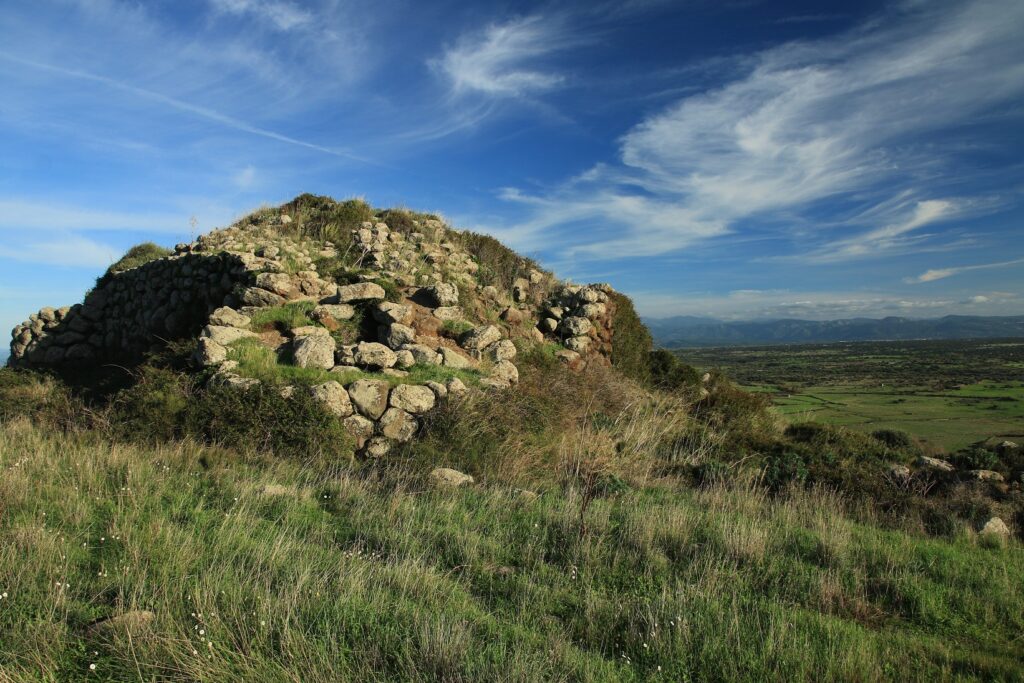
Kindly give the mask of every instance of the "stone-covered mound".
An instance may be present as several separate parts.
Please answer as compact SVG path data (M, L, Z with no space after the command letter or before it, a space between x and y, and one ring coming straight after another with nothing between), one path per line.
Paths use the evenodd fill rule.
M592 363L608 365L651 348L646 335L637 351L616 350L616 329L643 329L627 299L606 284L581 286L566 283L486 236L454 230L437 216L397 210L375 212L364 203L304 195L278 208L264 209L174 249L173 254L102 276L83 302L70 307L42 309L12 331L10 366L58 369L111 362L130 363L177 340L195 340L194 366L211 381L244 389L271 382L286 396L307 390L344 424L363 455L382 456L396 443L415 436L421 417L450 396L472 391L509 389L518 382L517 355L525 348L542 347L575 370Z

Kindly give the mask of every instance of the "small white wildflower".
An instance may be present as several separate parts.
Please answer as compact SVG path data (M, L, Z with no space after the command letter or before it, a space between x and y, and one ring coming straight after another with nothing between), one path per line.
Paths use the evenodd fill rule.
M90 670L96 670L97 667L95 663L93 663L89 665Z

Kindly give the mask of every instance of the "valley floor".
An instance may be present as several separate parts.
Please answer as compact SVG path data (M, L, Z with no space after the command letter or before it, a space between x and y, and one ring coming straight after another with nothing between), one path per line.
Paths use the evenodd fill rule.
M547 490L536 500L486 482L453 491L428 490L417 475L306 468L292 461L243 461L225 451L187 444L148 449L111 444L90 435L59 437L19 419L0 426L0 680L350 681L395 680L495 681L582 680L1021 680L1024 676L1024 551L1017 542L987 543L968 533L949 542L885 529L846 517L834 497L810 491L775 500L746 487L692 490L663 481L594 500L581 519L581 500L573 491Z
M868 433L881 429L900 429L952 452L980 441L1024 440L1024 339L1003 340L957 340L842 343L706 349L682 349L676 352L680 358L703 369L719 368L749 391L768 392L778 413L791 422L814 421L854 428Z

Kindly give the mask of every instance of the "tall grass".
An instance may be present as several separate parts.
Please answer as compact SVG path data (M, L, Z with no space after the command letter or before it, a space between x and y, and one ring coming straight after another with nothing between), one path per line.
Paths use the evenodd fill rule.
M586 534L579 533L583 490L569 484L529 501L501 484L447 492L431 490L408 467L361 475L353 469L248 458L187 442L149 448L113 445L85 435L60 437L19 418L0 426L0 677L4 680L305 680L520 680L1019 680L1020 634L1024 628L1024 552L1017 544L982 548L970 534L951 541L922 539L852 521L832 494L814 489L774 499L745 484L689 491L665 480L593 499L585 511ZM144 609L156 615L150 627L94 629L95 620Z

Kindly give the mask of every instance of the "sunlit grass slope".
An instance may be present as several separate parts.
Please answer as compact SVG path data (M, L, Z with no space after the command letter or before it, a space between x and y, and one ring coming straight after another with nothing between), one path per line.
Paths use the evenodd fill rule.
M657 481L583 504L576 490L551 488L536 499L487 482L454 491L430 490L412 468L366 474L285 460L244 459L221 450L184 443L151 448L113 444L89 435L58 436L17 418L0 428L0 680L352 681L729 680L1020 680L1024 625L1024 553L1017 542L983 544L967 533L952 540L926 539L850 520L831 496L810 490L773 501L743 484L702 490ZM139 610L156 615L146 626L95 628L94 621Z

